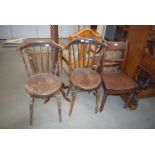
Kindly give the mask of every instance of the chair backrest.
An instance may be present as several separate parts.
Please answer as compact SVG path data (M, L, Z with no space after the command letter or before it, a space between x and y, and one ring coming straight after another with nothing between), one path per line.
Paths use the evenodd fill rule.
M58 61L60 54L61 50L62 52L62 47L57 44L53 41L42 41L36 40L38 41L29 41L25 42L19 46L17 50L20 51L25 67L28 77L30 77L35 74L44 73L48 73L57 74L58 68Z
M95 39L99 41L102 41L103 40L102 35L97 32L96 32L89 28L83 28L85 29L81 29L80 31L73 34L69 35L68 39L71 41L76 39L79 38L90 38ZM86 50L84 47L80 49L80 57L82 57L84 51L85 53L86 51ZM100 50L99 48L98 50Z
M127 48L127 42L122 41L118 42L106 41L106 50L104 54L102 63L101 72L105 73L118 72L122 71L126 60Z
M105 46L104 43L103 43L91 38L78 38L70 42L67 46L68 52L69 52L68 56L69 64L70 74L74 68L80 68L80 67L84 68L88 68L99 69L102 60L102 56L105 50ZM82 55L80 55L80 51L81 49L85 51L86 52L82 52ZM100 59L97 60L97 55ZM100 48L100 52L99 50Z
M102 35L97 32L96 32L89 28L85 28L81 30L80 31L70 35L69 36L68 38L70 41L76 39L80 37L83 38L93 38L97 40L101 40L100 41L102 40Z

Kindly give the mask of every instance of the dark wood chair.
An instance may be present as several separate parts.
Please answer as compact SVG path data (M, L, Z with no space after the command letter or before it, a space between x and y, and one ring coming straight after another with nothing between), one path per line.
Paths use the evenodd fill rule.
M69 55L68 59L69 65L69 70L70 84L67 95L68 94L71 88L72 97L71 104L69 112L70 117L74 106L77 92L82 90L85 91L89 91L87 92L93 91L96 96L96 106L95 110L96 112L98 111L99 101L99 96L98 89L100 86L102 81L100 76L97 70L99 70L101 59L97 61L97 63L95 59L97 55L102 58L102 57L104 50L104 44L94 39L86 38L77 38L69 43L66 48L67 50L68 48L68 55ZM82 55L81 57L80 53L80 49L84 49L85 50ZM98 49L100 49L100 52L98 52Z
M33 115L33 107L34 99L37 98L41 98L45 99L44 103L46 103L54 95L57 99L58 109L59 115L59 119L60 123L62 121L61 108L61 99L60 92L62 88L62 84L61 79L57 76L58 68L58 59L62 50L61 46L60 46L53 41L29 41L24 43L18 47L18 51L20 51L25 67L27 74L29 78L26 82L25 84L25 88L28 93L32 99L32 101L30 104L30 125L32 125Z
M125 109L127 107L132 98L137 85L128 75L123 72L123 68L125 63L127 51L127 42L113 42L107 41L106 44L106 51L102 60L101 74L103 85L104 90L104 94L102 100L102 102L100 108L100 112L103 111L106 100L108 95L113 95L130 94L128 99L125 105Z

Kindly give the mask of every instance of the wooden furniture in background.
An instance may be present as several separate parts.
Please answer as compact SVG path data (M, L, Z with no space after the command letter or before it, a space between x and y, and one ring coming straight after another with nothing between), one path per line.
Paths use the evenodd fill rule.
M127 75L123 72L124 64L126 59L127 47L127 42L113 42L107 41L106 44L106 51L103 58L104 58L102 61L102 68L101 75L103 83L104 93L102 100L102 102L100 108L100 112L103 111L106 100L108 95L113 95L130 94L130 98L129 96L127 103L125 105L126 108L133 96L133 94L137 86L135 82ZM110 68L110 70L107 68L113 66L113 69ZM111 55L109 54L112 53ZM106 66L106 70L105 68Z
M18 47L18 51L20 51L25 67L27 74L29 78L26 82L25 84L25 88L28 93L32 99L32 101L30 104L30 125L32 125L33 115L33 107L34 99L37 98L41 98L45 99L45 104L51 97L55 96L57 99L58 109L59 115L59 119L60 123L62 119L61 110L61 99L60 92L62 85L61 79L57 76L58 64L58 55L59 57L61 50L62 52L62 47L57 44L53 41L32 41L34 42L29 41L24 43L20 46Z
M134 100L136 100L133 102L138 102L137 99L137 95L141 93L141 91L144 91L150 89L148 88L152 88L154 87L155 89L155 71L154 73L152 69L151 71L151 69L146 67L146 66L143 65L145 64L139 64L138 67L138 71L137 75L136 80L138 86L135 92L134 96ZM155 70L155 69L154 67L154 72Z
M77 38L69 43L66 48L68 49L69 56L68 60L69 64L70 75L69 73L70 81L70 85L68 91L71 89L72 97L71 105L70 108L69 115L71 115L73 108L73 107L75 103L76 95L79 90L88 91L88 92L93 91L96 96L96 106L95 110L96 112L98 111L99 101L99 96L98 89L101 83L101 78L99 74L100 73L95 72L98 70L101 63L101 59L96 62L98 63L95 63L95 56L97 55L101 57L102 57L104 50L104 44L94 39L88 38ZM83 58L81 62L80 52L81 48L84 48L83 54ZM100 52L98 52L98 49L100 49Z
M83 38L92 38L97 40L102 41L102 37L99 33L95 32L89 28L85 28L83 29L79 32L77 32L73 34L69 35L68 40L71 41L78 38L82 37ZM63 69L68 76L69 76L70 72L69 67L68 69L69 65L69 61L68 58L69 60L68 56L69 58L68 52L67 50L63 50L63 52L61 58L61 74L63 71ZM84 46L85 45L83 45L79 47L80 49L80 60L82 63L83 56L83 52L86 52L86 50ZM72 66L73 68L73 65Z
M128 31L128 27L130 26L126 25L107 25L106 28L105 35L105 39L109 41L125 41L127 37Z
M155 59L145 51L148 43L149 36L152 30L152 27L154 26L148 25L130 25L128 28L128 30L127 39L129 47L128 50L127 57L124 69L124 72L133 79L135 80L138 72L138 65L140 64L144 64L144 66L148 66L145 68L151 68L149 69L154 70L155 63ZM138 98L143 98L153 96L155 96L155 88L150 88L146 90L142 90L138 95ZM137 104L134 104L132 101L131 103L130 101L129 106L132 110L135 110L137 108ZM128 96L124 95L122 96L125 101L128 99Z

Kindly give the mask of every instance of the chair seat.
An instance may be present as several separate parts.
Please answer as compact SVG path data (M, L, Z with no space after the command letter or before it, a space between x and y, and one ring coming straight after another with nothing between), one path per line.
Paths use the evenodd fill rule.
M71 74L71 81L73 85L81 89L86 90L91 90L96 88L100 85L102 81L100 76L97 72L90 69L82 68L76 68L78 69L74 69L74 70Z
M40 73L42 74L38 74L31 77L25 84L25 88L30 95L38 97L47 97L57 92L61 87L62 83L59 77L55 75L47 73Z
M131 91L137 87L136 83L128 76L124 73L122 72L118 72L120 73L109 73L100 75L102 76L102 78L103 82L107 90L111 92L110 93L116 94L121 93L126 93L130 91Z

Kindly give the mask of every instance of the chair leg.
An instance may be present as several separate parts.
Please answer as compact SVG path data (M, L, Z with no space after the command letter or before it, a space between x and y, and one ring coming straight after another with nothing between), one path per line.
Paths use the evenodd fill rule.
M132 92L132 94L131 92L127 101L124 106L125 109L128 107L130 102L134 96L134 93L136 92Z
M99 103L99 93L98 89L95 90L96 94L96 104L95 113L99 112L98 111Z
M30 125L32 125L33 119L33 109L34 97L32 97L32 99L29 105L30 111Z
M59 118L59 122L62 122L62 118L61 109L61 99L60 92L58 92L56 98L57 96L57 102L58 108Z
M61 58L60 63L60 70L62 76L63 74L63 62Z
M64 88L62 86L61 91L62 95L66 101L67 100L69 103L70 101L70 100L67 96L64 91Z
M66 96L67 95L68 96L72 86L71 83L68 88Z
M103 96L100 108L100 112L102 112L104 108L104 107L108 94L105 92L104 96Z
M72 99L70 108L69 112L69 116L71 116L72 111L75 103L76 95L76 91L74 87L72 87Z

